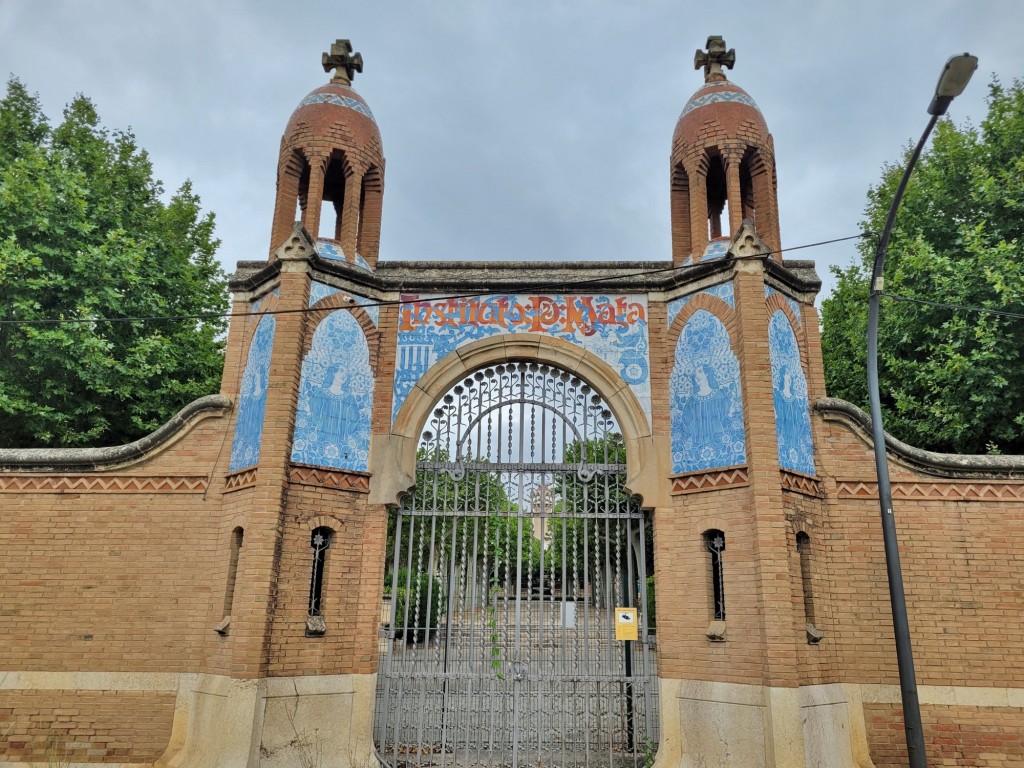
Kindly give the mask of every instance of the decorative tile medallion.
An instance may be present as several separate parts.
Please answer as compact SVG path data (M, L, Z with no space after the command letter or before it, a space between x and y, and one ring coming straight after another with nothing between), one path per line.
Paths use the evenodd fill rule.
M354 260L355 265L360 267L368 271L372 271L372 269L364 257L357 252L355 255Z
M735 308L733 286L732 281L713 286L697 293L675 299L669 302L667 306L668 318L668 325L671 326L674 322L679 313L688 302L698 295L705 294L716 297L728 304L731 308Z
M275 329L275 318L269 315L261 318L251 341L243 374L238 400L238 414L235 427L229 471L233 471L258 464L263 429L270 361Z
M318 239L315 245L316 254L322 258L348 263L347 260L341 248L338 244L328 240L322 239Z
M778 294L788 303L798 322L802 324L802 316L799 303L793 299L770 286L766 285L764 294L766 299L774 294Z
M569 341L598 356L615 369L636 396L649 420L651 409L646 296L633 294L597 295L544 295L510 294L473 298L439 299L427 296L405 295L399 313L393 420L397 415L408 394L429 367L459 347L476 340L503 333L537 333Z
M331 313L317 326L310 348L303 362L291 461L337 469L366 471L368 467L374 377L369 361L369 348L361 327L348 310L342 309Z
M727 255L731 242L731 237L722 237L709 242L704 251L701 258L702 262L710 261L722 258Z
M357 112L375 122L375 118L368 106L358 99L340 94L328 93L312 93L307 96L299 103L298 108L319 104L330 104L340 106ZM341 86L335 86L335 88L341 89Z
M769 321L769 347L772 373L773 395L780 468L815 476L815 466L806 381L800 358L796 337L789 320L781 310L776 310Z
M687 322L679 336L675 351L675 362L669 382L673 474L746 464L746 459L739 363L732 350L727 329L720 319L706 310L698 310Z

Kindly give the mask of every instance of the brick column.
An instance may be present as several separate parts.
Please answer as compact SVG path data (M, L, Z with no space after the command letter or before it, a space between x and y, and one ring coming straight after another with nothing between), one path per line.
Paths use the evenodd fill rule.
M310 174L307 198L302 220L305 227L314 241L318 238L320 219L324 188L326 158L317 157L310 160Z
M727 196L729 212L729 235L733 236L738 233L743 221L743 210L739 170L741 159L739 153L731 152L725 156L727 187Z
M694 261L698 261L703 254L709 240L708 231L707 179L706 170L695 167L690 175L690 205L691 239Z
M246 515L243 552L237 575L238 582L245 585L245 602L236 608L231 627L232 647L231 674L236 677L251 678L265 676L268 664L267 651L277 580L279 576L285 495L293 429L302 362L302 346L306 322L305 313L287 311L305 308L308 304L310 282L309 261L314 250L300 228L274 253L281 262L280 295L267 388L265 415L255 486L245 491Z
M342 204L342 210L340 232L340 239L343 251L348 261L354 262L357 246L357 240L360 224L360 201L362 186L362 173L355 169L346 179L344 197Z

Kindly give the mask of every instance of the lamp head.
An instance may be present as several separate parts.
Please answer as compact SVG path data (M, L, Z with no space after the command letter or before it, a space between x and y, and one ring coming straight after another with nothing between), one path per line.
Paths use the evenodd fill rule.
M953 99L961 94L966 87L978 65L978 58L966 53L951 57L945 64L937 84L934 97L928 109L928 113L935 116L944 115Z

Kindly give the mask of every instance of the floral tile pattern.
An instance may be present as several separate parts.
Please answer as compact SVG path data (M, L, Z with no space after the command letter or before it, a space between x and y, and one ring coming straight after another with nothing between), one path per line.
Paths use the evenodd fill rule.
M682 309L692 298L700 293L706 293L716 297L728 304L731 308L735 308L734 292L732 283L731 281L707 288L709 289L675 299L668 303L667 309L668 315L668 325L671 326Z
M310 350L303 361L291 459L296 462L343 470L366 471L368 467L374 378L369 361L369 348L361 327L348 310L341 309L330 313L315 330Z
M510 294L477 298L439 299L426 296L404 296L399 312L393 415L394 420L411 389L429 367L457 348L476 340L503 333L537 333L570 341L595 354L615 369L636 396L650 420L651 400L646 296L634 294L541 295Z
M683 473L742 464L746 462L745 439L739 363L731 348L727 329L720 319L706 310L698 310L687 322L679 336L675 352L675 363L669 380L669 394L673 473Z
M357 304L363 306L368 315L375 325L379 327L379 306L373 300L344 292L337 288L317 281L312 281L310 290L309 305L311 307L323 299L335 294L342 293L350 298Z
M800 358L796 337L789 320L781 310L776 310L769 321L769 348L772 374L773 396L780 467L810 475L815 475L815 466L806 379Z
M229 471L233 472L257 464L259 460L266 402L267 387L276 321L272 314L261 318L251 341L245 366L243 371L238 401L238 412L233 439Z
M773 287L766 285L764 294L766 299L767 298L776 293L782 296L784 300L788 303L794 314L798 322L802 323L802 317L799 303L790 297L778 291Z

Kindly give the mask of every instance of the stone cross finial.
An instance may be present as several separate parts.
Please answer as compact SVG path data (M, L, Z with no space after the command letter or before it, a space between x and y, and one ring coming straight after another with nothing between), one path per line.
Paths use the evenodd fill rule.
M703 67L705 74L705 82L719 81L727 79L725 74L722 70L723 65L730 69L734 68L735 60L735 49L726 50L726 45L723 36L709 36L706 43L707 51L697 50L694 59L694 68L699 69Z
M325 72L335 71L332 81L350 83L356 72L363 73L363 60L360 53L354 52L349 39L337 39L330 49L330 53L324 52L322 56L322 64Z

